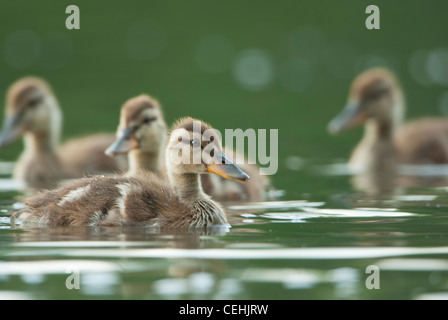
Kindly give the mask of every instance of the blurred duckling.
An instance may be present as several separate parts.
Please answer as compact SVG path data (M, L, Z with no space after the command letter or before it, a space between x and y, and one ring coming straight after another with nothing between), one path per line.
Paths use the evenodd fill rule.
M12 84L7 93L6 102L6 115L0 137L0 148L12 143L23 136L25 149L17 162L13 173L13 177L24 181L29 189L53 188L61 179L81 177L85 174L95 174L116 171L122 168L117 162L104 155L104 150L115 140L112 134L99 134L70 141L59 149L59 144L62 121L62 114L57 100L51 88L44 80L34 77L25 77Z
M379 169L399 163L406 164L437 164L448 163L448 121L443 118L430 118L417 120L402 125L405 109L405 103L402 90L395 76L388 70L381 68L375 68L366 71L359 75L352 84L347 103L342 112L330 122L328 128L331 133L338 133L363 124L365 128L364 136L361 141L352 152L349 163L362 170Z
M138 176L142 171L165 172L163 150L165 146L167 132L166 125L160 105L158 101L147 95L141 95L130 99L124 104L121 110L120 119L115 142L106 150L106 154L113 157L122 154L128 154L129 169L127 173L128 176ZM239 166L251 176L251 180L244 183L223 178L217 175L201 175L201 180L204 191L215 200L228 202L233 201L260 201L264 199L266 190L269 185L269 179L265 176L259 174L259 168L254 165L244 164ZM226 155L233 160L233 155L226 152ZM245 163L244 159L239 159L237 163Z
M11 223L15 225L15 218L26 224L38 224L48 226L81 226L85 225L98 226L139 225L163 228L188 229L203 228L228 225L226 216L220 204L216 202L203 192L199 176L208 172L214 173L229 179L245 181L249 179L247 175L225 157L218 137L207 123L191 118L184 118L176 122L170 135L165 152L167 179L155 173L148 171L133 177L120 176L110 177L93 177L76 180L65 186L33 196L25 201L25 208L11 215ZM205 131L213 133L214 141L203 141L202 136ZM201 156L199 162L187 161L180 161L179 155L192 160L198 152ZM201 152L210 144L213 148L214 155ZM201 132L194 132L193 128L195 122L200 124Z
M105 151L106 155L113 157L127 154L128 158L129 168L127 172L127 176L138 176L143 171L164 172L164 150L168 133L167 127L159 102L148 95L142 94L125 102L121 109L120 118L115 140Z

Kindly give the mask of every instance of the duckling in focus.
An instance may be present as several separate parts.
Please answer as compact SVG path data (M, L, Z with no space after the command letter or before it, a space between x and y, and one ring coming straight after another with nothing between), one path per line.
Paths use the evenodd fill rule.
M162 174L166 171L164 167L164 161L163 148L165 147L167 131L166 125L160 105L158 101L147 95L141 95L130 99L122 106L119 124L117 131L116 140L106 151L106 155L113 156L128 153L129 169L126 176L137 176L143 171L149 171L158 172ZM220 201L260 201L264 199L266 190L269 184L269 179L265 176L259 174L258 167L248 164L238 165L251 176L251 180L244 183L223 178L217 175L201 175L201 180L204 191L214 199ZM226 152L227 157L233 160L233 155ZM240 159L237 163L246 163Z
M245 181L250 178L224 156L218 135L207 123L191 118L184 118L177 121L171 132L165 154L168 182L161 176L148 171L134 177L117 176L113 177L93 177L80 179L52 191L46 191L25 201L25 209L16 212L10 217L13 225L16 218L26 223L32 223L49 226L81 226L85 225L98 226L140 225L164 228L186 229L203 228L228 224L224 211L220 205L203 192L199 176L208 172L214 173L229 179ZM202 139L205 134L214 138L212 141ZM195 124L200 126L200 132L193 131Z
M343 111L329 123L328 129L332 133L338 133L363 124L366 126L364 136L351 155L349 163L364 169L378 169L398 163L409 164L437 164L448 163L448 121L443 118L431 118L416 120L402 126L405 108L404 97L400 86L395 76L388 70L381 68L375 68L364 72L357 77L352 84L347 104Z
M81 177L85 174L96 174L117 171L123 168L117 162L104 155L104 150L115 140L112 134L99 134L70 141L58 149L62 122L62 114L57 100L50 86L43 79L32 77L23 78L12 84L7 93L6 102L6 115L0 137L0 148L10 144L23 136L25 149L16 164L13 174L13 178L25 181L27 187L32 189L51 188L56 186L59 180L64 179Z

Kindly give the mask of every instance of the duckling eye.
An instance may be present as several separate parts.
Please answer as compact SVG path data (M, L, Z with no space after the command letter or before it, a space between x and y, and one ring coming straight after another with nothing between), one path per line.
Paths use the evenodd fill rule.
M191 142L191 146L195 148L199 146L200 144L198 140L199 139L193 139Z
M145 117L143 121L143 124L147 124L155 120L157 119L154 117L153 118L149 117Z
M380 98L389 93L390 93L390 88L388 87L381 87L371 92L366 95L365 100L370 101L372 101Z
M37 97L32 99L28 102L27 106L28 105L30 107L34 107L41 103L42 99L42 97Z

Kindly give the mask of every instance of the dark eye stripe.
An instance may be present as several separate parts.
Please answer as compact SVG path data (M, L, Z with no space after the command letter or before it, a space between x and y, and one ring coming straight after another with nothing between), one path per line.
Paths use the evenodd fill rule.
M377 99L384 95L389 93L390 92L389 87L382 87L367 93L365 97L365 100L369 101Z
M145 117L143 121L143 124L147 124L151 122L156 120L158 118L154 117Z
M34 98L30 100L27 104L27 106L31 107L35 107L36 106L42 102L43 98L44 97L40 96L35 98Z

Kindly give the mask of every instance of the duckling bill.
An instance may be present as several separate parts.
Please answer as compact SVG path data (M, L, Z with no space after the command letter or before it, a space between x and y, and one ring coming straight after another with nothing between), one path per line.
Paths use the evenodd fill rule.
M200 122L203 129L213 129L202 121L189 118L183 118L174 125L168 142L165 149L165 158L168 181L156 173L147 171L135 177L120 176L116 177L94 177L75 180L70 184L51 191L47 191L29 198L25 202L25 209L18 211L12 215L12 224L16 218L26 224L36 224L48 226L80 226L85 225L98 226L141 225L165 228L188 229L211 227L217 225L228 225L224 211L220 204L203 192L199 175L212 171L233 179L246 180L250 177L232 163L217 163L203 160L199 164L175 162L179 149L176 129L188 129L193 121ZM195 148L204 147L202 142L197 146L197 141L202 141L200 133L187 130L189 137L188 149L191 157ZM214 139L214 148L218 154L223 154L219 139Z
M215 156L220 160L220 162L207 165L207 172L213 173L227 179L239 181L244 181L249 180L249 176L240 169L230 161L226 155L222 153L221 154L217 153Z

